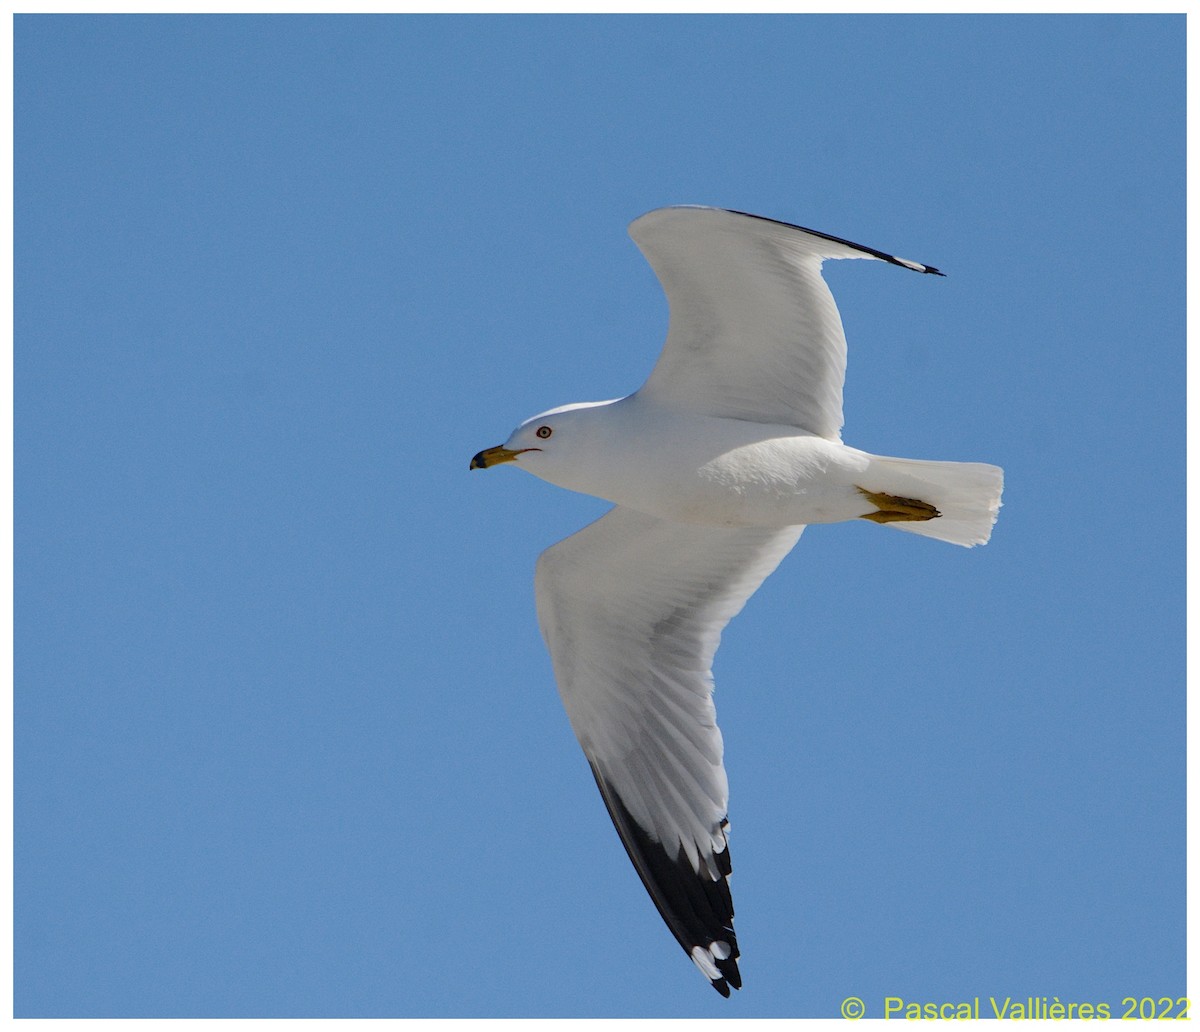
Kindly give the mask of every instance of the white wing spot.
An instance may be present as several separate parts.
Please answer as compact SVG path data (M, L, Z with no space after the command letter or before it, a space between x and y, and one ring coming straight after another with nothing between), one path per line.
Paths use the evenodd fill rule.
M723 977L715 965L713 957L709 950L701 946L695 946L690 953L691 958L703 975L711 981L716 981Z
M714 958L718 960L727 960L731 953L731 949L728 943L721 940L717 940L710 945L709 951Z

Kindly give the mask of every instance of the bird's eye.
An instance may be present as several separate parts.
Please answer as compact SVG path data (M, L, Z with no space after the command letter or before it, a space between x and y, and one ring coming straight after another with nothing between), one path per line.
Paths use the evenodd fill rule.
M552 429L548 426L543 425L536 430L536 436L541 439L548 439L552 434Z

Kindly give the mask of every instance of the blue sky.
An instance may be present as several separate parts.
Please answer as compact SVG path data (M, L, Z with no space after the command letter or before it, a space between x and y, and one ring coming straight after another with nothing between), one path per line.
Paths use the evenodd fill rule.
M1171 17L21 17L15 21L15 1005L17 1016L831 1016L853 994L876 1016L888 996L920 1001L1039 996L1095 1003L1184 994L1184 19ZM706 987L657 917L614 833L559 703L533 611L534 558L607 507L510 470L468 474L468 459L531 414L564 402L614 397L637 389L660 350L667 307L624 225L664 203L713 203L800 223L943 268L946 280L861 261L826 266L849 335L846 442L885 454L995 462L1007 468L1005 506L989 546L969 551L864 524L814 528L729 629L715 667L730 779L734 892L745 989L726 1002Z

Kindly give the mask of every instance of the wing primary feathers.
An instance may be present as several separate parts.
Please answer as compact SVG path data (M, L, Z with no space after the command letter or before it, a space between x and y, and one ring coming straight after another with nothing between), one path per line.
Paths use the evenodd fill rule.
M732 871L728 846L714 858L721 877L716 881L694 870L681 847L676 857L671 857L663 844L652 838L634 819L617 793L592 763L592 773L626 851L662 918L684 950L721 996L730 997L730 987L740 989L742 985L737 959L740 955L733 927L733 905L727 879ZM722 821L722 832L728 822Z
M934 267L897 257L867 246L862 245L834 235L759 215L730 209L724 209L734 214L798 230L823 239L850 247L885 261L917 272L945 277L945 273Z

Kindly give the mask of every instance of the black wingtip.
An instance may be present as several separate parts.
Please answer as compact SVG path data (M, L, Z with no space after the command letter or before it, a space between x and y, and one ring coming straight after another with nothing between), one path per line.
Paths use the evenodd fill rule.
M892 255L874 248L863 245L838 236L791 223L734 209L719 209L734 214L802 231L816 237L847 246L884 261L913 271L945 277L945 273L936 268Z
M593 764L592 772L613 822L640 878L664 921L689 958L722 996L729 997L731 988L739 989L742 983L737 961L740 955L733 923L734 912L727 879L731 871L728 846L710 858L721 875L715 880L696 871L682 850L673 857L635 821L617 793ZM727 826L727 821L721 821L722 832Z
M714 987L725 997L730 997L730 988L738 990L742 989L742 981L739 969L736 962L736 958L731 958L726 961L718 961L718 967L723 977L713 982Z

